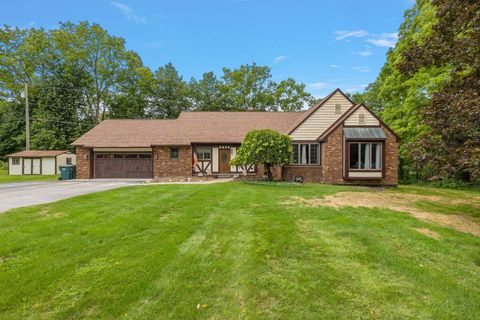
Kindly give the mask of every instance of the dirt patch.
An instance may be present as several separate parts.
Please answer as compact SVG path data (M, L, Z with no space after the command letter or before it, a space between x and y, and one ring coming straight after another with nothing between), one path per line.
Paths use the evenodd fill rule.
M438 240L440 237L440 235L436 232L427 228L414 228L416 231L427 236Z
M480 219L461 214L455 215L426 212L415 207L415 203L421 201L428 201L449 204L466 204L475 207L479 206L476 198L470 201L446 199L439 196L431 196L395 193L386 191L373 191L369 192L341 192L321 198L306 199L301 197L292 197L282 203L286 205L297 205L314 207L319 206L327 206L336 208L349 207L383 208L397 211L406 212L421 220L431 222L463 232L472 234L476 236L480 236Z
M64 212L52 212L48 209L50 208L44 208L40 210L38 214L40 218L40 219L51 218L57 218L65 216Z

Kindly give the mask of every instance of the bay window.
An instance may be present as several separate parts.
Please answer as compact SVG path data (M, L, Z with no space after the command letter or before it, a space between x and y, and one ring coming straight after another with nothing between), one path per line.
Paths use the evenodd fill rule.
M358 143L349 143L349 170L381 170L381 153L382 143Z
M293 164L319 164L320 159L319 150L319 144L315 143L309 144L311 143L296 143L292 145L294 150L293 157Z

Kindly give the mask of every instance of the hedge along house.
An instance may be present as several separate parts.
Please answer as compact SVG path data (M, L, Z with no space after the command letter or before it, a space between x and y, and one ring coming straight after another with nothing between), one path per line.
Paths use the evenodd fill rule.
M223 176L246 175L254 177L263 177L263 169L252 165L245 168L229 165L247 132L253 129L272 129L291 136L293 142L294 152L291 163L277 172L276 177L291 180L299 176L306 182L316 182L342 184L396 185L398 181L397 171L398 159L397 150L398 136L364 105L356 105L338 89L305 112L182 112L176 120L105 120L73 143L77 150L77 178L186 178L194 176Z
M8 175L54 175L59 174L59 166L64 165L76 165L76 155L70 152L63 150L29 150L18 152L13 154L7 155L8 161Z

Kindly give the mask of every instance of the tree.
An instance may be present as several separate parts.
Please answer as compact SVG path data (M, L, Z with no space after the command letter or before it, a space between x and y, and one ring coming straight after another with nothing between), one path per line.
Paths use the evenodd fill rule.
M31 141L33 149L69 149L72 142L87 130L94 126L89 121L81 123L79 116L79 111L84 109L84 92L81 84L82 80L82 72L72 70L66 71L59 65L57 69L52 75L44 78L41 84L37 84L34 88L35 89L32 102L36 106L32 113L31 124L32 137Z
M190 98L192 99L192 103L193 109L201 111L221 111L226 109L225 100L222 95L222 84L217 78L213 72L208 72L203 74L202 79L198 80L192 79L189 84Z
M151 107L150 102L150 95L153 91L155 82L153 74L149 68L144 66L142 61L138 54L132 51L128 51L126 57L126 68L120 71L117 80L117 89L112 98L108 116L112 118L138 119L147 117Z
M267 111L274 103L273 93L275 85L271 80L270 68L266 66L259 66L254 63L251 65L242 65L240 68L233 70L226 68L223 69L223 77L222 94L226 100L227 107L237 111Z
M188 86L175 68L172 63L169 63L164 66L159 68L155 73L155 78L153 90L151 94L152 104L152 108L149 112L149 116L155 118L169 118L174 119L182 112L191 108L191 104L188 98Z
M274 104L270 110L273 111L283 111L287 112L296 111L300 111L306 107L312 106L315 102L315 98L310 94L305 91L305 84L300 84L296 82L293 78L289 78L281 81L278 85L276 85L273 93L274 99Z
M268 181L273 181L273 176L271 170L273 166L281 166L286 165L290 162L293 152L292 140L288 135L284 135L276 131L269 129L263 129L259 130L252 130L248 132L243 142L237 151L237 154L231 162L234 165L240 165L244 166L253 164L258 165L263 165L267 176Z
M76 24L70 22L61 23L59 29L52 30L51 33L56 49L60 51L63 58L67 61L68 65L77 67L84 71L87 76L85 83L85 95L87 110L89 116L93 124L97 124L104 119L113 95L117 88L119 74L127 65L126 60L125 39L109 35L107 31L97 24L90 24L84 21Z
M431 37L426 41L417 40L406 50L402 54L402 58L398 64L399 71L409 79L415 77L425 69L432 68L448 70L448 75L442 86L432 94L431 102L422 111L422 123L430 129L413 144L412 155L417 161L417 165L419 169L427 168L440 178L459 179L466 181L473 181L480 178L480 45L480 3L476 0L433 0L436 11L435 18L432 28Z

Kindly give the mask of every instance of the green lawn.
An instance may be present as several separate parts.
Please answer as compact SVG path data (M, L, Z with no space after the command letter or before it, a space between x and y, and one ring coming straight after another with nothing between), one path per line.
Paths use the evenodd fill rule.
M356 191L360 198L373 191L363 188L317 185L269 185L237 183L207 185L163 185L130 187L78 197L50 204L13 210L0 215L0 319L37 318L190 319L480 319L480 237L421 221L408 214L385 209L294 205L289 201L298 197L312 199L334 194L340 191ZM386 192L400 195L441 193L447 200L478 197L480 192L462 192L411 187ZM420 233L414 228L426 228L439 235L437 239ZM427 205L422 209L436 212L440 209Z
M8 173L7 169L0 169L0 184L3 183L23 182L34 181L49 181L58 180L58 175L8 175Z

